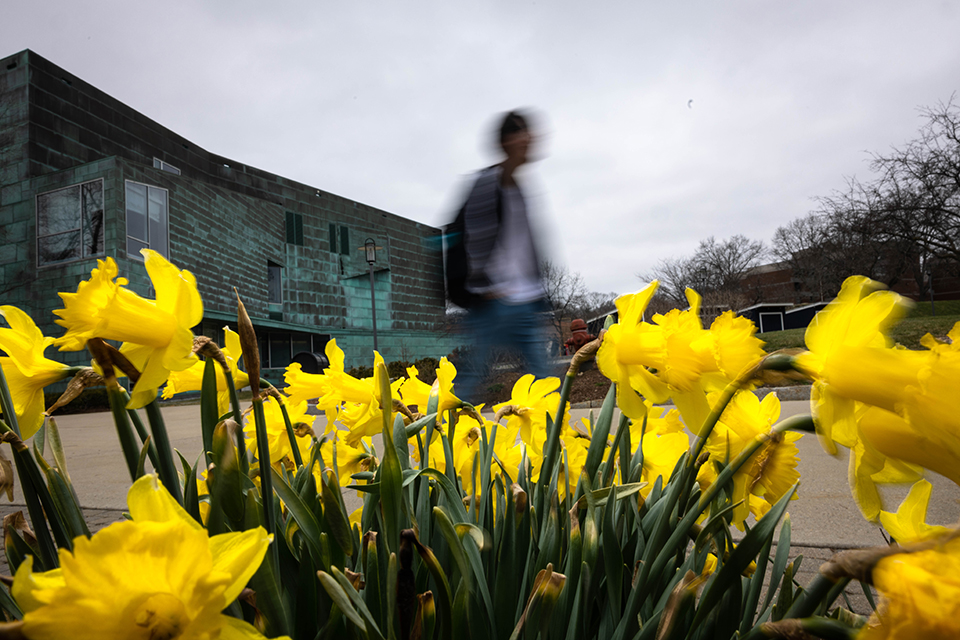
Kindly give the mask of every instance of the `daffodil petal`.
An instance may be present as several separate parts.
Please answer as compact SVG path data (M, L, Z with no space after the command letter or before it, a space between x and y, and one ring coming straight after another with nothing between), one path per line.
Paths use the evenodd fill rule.
M150 521L163 522L179 520L184 522L194 529L201 530L202 526L198 523L183 509L163 486L155 475L150 474L141 477L128 489L127 501L130 514L134 521L146 522Z

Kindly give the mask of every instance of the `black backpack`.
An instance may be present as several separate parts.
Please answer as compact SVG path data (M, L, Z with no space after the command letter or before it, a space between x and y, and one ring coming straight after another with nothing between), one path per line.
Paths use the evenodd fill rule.
M467 254L464 240L465 234L465 212L469 195L452 222L444 228L443 242L444 248L444 271L446 286L446 296L449 301L463 309L469 309L475 305L480 296L467 290L466 286L469 273ZM496 210L498 221L498 234L503 215L500 188L497 192Z

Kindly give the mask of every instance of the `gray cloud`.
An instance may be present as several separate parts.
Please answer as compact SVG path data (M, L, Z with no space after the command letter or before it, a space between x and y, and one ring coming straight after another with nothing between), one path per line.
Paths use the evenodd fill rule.
M210 151L431 224L442 224L452 213L466 174L495 159L484 137L496 112L525 104L542 110L547 157L528 171L554 255L582 273L592 289L626 291L640 287L634 275L664 258L691 252L702 237L741 234L768 241L776 227L810 210L812 197L843 187L845 176L867 173L865 151L882 150L911 138L919 124L916 107L948 99L958 87L960 64L955 45L960 19L954 3L845 2L543 3L275 3L176 0L153 6L118 1L21 3L6 9L0 32L7 54L29 47Z

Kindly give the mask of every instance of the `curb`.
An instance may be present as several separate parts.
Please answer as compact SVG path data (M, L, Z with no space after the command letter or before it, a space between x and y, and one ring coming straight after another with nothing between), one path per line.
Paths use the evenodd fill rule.
M809 400L811 395L811 385L798 385L796 386L772 387L765 387L754 390L754 392L761 400L770 393L775 392L781 401L800 401ZM570 409L582 409L599 408L604 404L602 400L589 401L574 403L570 405Z

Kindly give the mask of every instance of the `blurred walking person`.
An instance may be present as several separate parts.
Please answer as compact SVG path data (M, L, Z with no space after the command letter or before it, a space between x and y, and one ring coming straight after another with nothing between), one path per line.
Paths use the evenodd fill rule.
M467 325L472 344L466 362L462 363L457 378L457 394L464 402L475 402L478 388L487 374L491 357L497 348L506 348L518 351L525 361L525 371L541 378L550 374L547 358L544 314L548 309L541 280L539 256L529 221L527 202L517 178L517 171L530 161L534 139L527 114L512 110L502 117L498 131L498 142L504 156L501 162L477 173L468 196L453 226L462 236L462 250L465 255L465 277L455 285L456 293L451 292L450 267L448 263L448 293L452 301L468 310Z

